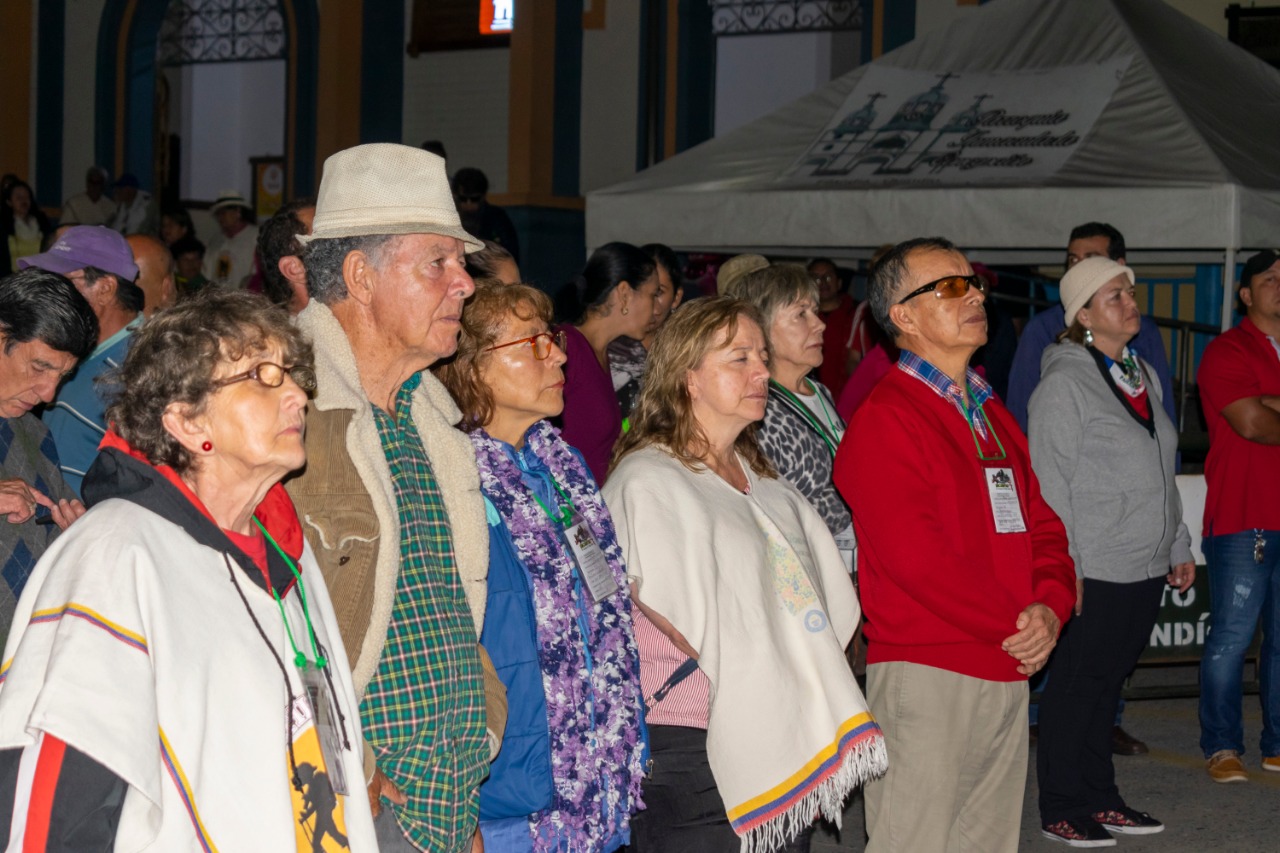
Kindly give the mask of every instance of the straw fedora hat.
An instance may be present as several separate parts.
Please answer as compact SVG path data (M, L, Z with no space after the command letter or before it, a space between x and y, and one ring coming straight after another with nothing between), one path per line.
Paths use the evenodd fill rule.
M770 266L769 260L762 255L749 253L734 256L723 262L717 272L717 291L718 295L736 296L736 286L746 275Z
M468 254L483 249L483 243L463 229L454 203L444 159L418 148L388 143L373 143L356 146L333 154L325 160L311 235L298 235L301 244L320 239L375 235L416 234L436 234L461 239Z

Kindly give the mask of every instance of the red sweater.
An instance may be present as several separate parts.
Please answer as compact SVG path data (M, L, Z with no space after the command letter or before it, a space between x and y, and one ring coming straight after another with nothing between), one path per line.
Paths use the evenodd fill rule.
M1064 624L1075 602L1075 578L1063 524L1041 496L1024 436L1012 415L994 398L983 406L1009 458L1002 461L979 462L970 432L957 409L921 381L895 368L882 380L854 416L835 460L834 481L852 510L858 545L859 584L868 640L868 663L902 661L922 664L986 680L1008 682L1027 678L1017 671L1018 661L1001 648L1001 642L1016 633L1016 618L1030 603L1045 603ZM1027 532L997 534L983 466L1012 469ZM994 441L984 446L984 455L994 455Z
M819 380L828 388L834 399L839 399L842 390L850 375L848 364L849 356L849 341L856 304L852 298L846 294L842 294L836 309L819 315L826 325L823 337L823 362L818 371Z

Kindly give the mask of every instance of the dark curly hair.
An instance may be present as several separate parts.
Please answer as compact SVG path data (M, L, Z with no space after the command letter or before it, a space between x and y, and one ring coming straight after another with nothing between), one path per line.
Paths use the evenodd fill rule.
M537 318L550 326L552 319L552 302L544 292L527 285L502 285L499 281L478 281L474 294L466 301L461 319L462 329L456 354L434 372L450 392L462 413L462 419L458 426L467 433L486 425L493 415L493 395L481 378L481 369L488 358L488 348L498 343L497 336L508 319L529 320Z
M313 352L310 343L291 322L288 314L259 294L208 287L186 301L153 316L134 336L130 352L110 380L116 391L106 417L119 434L154 465L168 465L180 474L190 469L194 457L165 429L162 418L168 406L175 403L188 405L193 416L202 413L213 390L219 364L236 362L247 355L263 352L273 344L281 346L285 366L314 367Z
M257 243L264 283L264 292L274 303L287 308L294 297L292 288L279 269L279 261L286 256L302 256L302 247L296 237L306 233L306 225L298 216L299 212L307 208L314 208L316 203L314 198L295 199L281 207L261 226Z

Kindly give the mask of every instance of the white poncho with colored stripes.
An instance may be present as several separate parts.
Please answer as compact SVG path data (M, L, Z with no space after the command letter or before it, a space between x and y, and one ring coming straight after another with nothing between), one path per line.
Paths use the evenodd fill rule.
M699 653L699 665L711 683L708 745L709 761L732 826L743 841L743 853L776 850L821 814L839 825L843 801L853 789L886 771L887 761L883 737L842 654L858 622L860 607L837 546L821 519L794 487L780 479L761 479L747 469L751 494L741 494L708 469L696 473L662 450L649 448L629 454L615 469L603 491L614 518L629 574L639 578L638 600L671 622Z

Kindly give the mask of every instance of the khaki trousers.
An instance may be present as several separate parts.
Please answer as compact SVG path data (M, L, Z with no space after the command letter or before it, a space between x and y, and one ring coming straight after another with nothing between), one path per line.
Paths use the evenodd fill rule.
M869 706L885 734L889 765L888 775L865 786L867 853L1012 853L1018 849L1028 754L1027 710L1028 692L1027 681L1008 683L988 681L918 664L894 662L869 665L867 672Z

